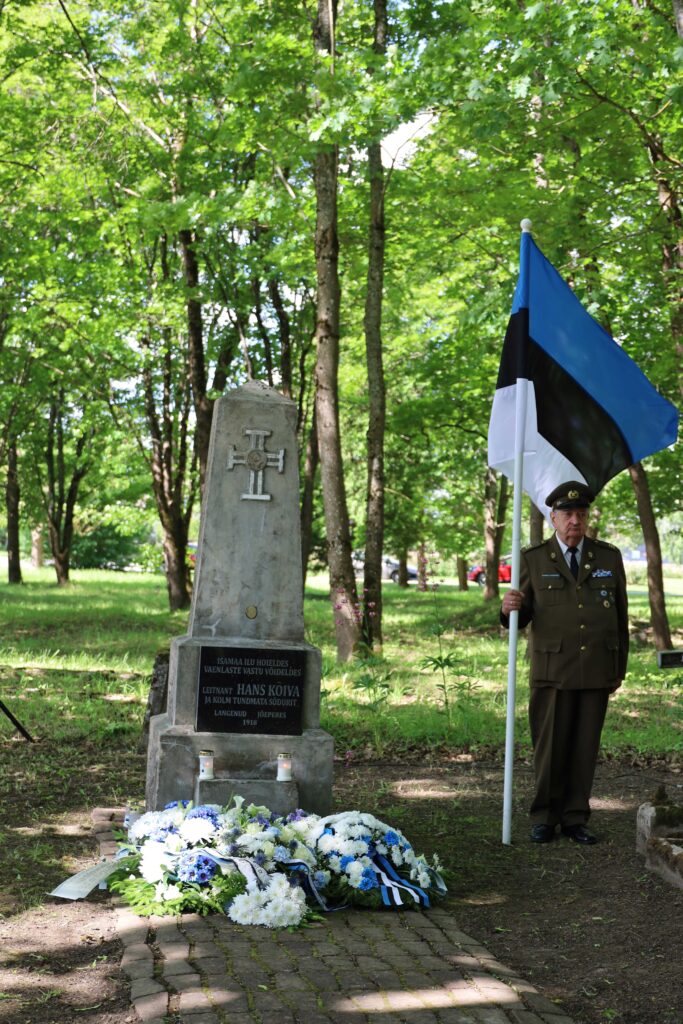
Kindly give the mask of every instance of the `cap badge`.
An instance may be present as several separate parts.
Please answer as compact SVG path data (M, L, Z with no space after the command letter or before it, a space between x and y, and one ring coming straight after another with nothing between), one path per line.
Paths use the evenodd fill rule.
M575 499L579 497L579 493L577 490L573 489L568 491L567 497L570 499Z

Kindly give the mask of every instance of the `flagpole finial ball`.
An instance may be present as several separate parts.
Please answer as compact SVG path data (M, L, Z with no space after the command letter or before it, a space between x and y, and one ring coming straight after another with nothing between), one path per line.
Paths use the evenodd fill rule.
M525 218L521 220L520 225L521 230L526 233L531 232L532 226L532 222L529 218Z

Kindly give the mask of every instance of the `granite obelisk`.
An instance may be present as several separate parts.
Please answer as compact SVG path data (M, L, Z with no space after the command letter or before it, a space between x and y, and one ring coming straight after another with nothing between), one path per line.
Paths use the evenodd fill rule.
M188 634L172 641L167 712L150 721L146 800L148 809L158 809L171 800L188 799L224 804L237 794L282 814L299 806L323 814L331 808L333 739L319 727L321 652L304 641L303 598L295 403L260 382L250 382L224 395L215 404ZM277 781L277 755L284 751L292 756L292 781ZM214 779L199 776L199 751L213 752Z

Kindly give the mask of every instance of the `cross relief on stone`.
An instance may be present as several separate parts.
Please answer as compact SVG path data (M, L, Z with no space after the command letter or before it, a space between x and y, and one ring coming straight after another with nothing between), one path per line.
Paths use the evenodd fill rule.
M280 474L284 471L284 461L285 449L281 449L273 454L265 450L265 441L273 431L244 428L243 432L249 438L250 446L246 452L237 452L234 445L228 445L228 456L227 469L232 470L235 466L244 465L249 469L249 491L241 494L240 499L266 501L271 500L271 494L263 492L263 480L265 468L276 468Z

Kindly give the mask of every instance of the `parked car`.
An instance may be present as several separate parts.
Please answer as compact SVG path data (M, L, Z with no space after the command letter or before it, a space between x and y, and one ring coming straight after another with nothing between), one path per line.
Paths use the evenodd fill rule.
M500 559L498 567L498 582L510 583L511 579L511 562L509 557ZM486 575L485 568L480 565L475 565L468 570L467 578L481 586L485 585L486 579Z
M400 565L399 560L387 555L382 555L382 579L390 580L397 584L399 580L399 569ZM352 561L353 567L357 575L362 574L364 567L364 551L357 551L352 552ZM416 568L409 565L407 568L407 575L408 581L417 579L418 575Z

